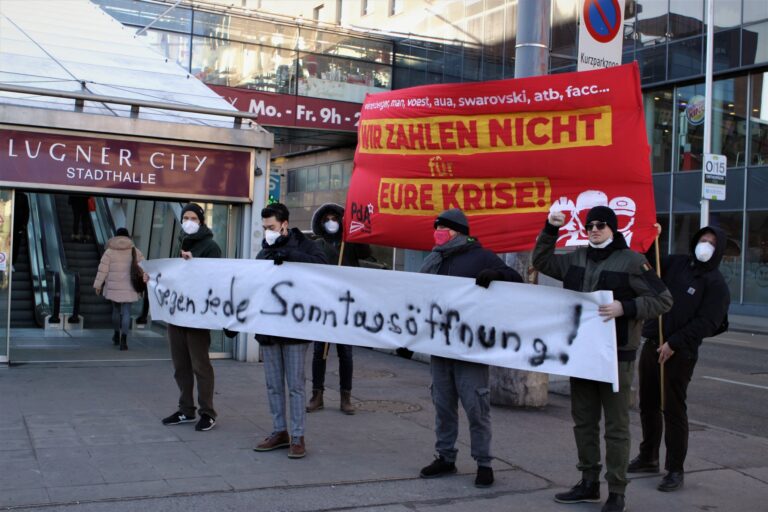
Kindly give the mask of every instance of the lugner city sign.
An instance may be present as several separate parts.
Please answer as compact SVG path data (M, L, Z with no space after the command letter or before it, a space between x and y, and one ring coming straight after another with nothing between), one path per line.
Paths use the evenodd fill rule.
M148 141L125 138L103 138L96 135L74 135L53 131L31 131L0 127L0 186L22 187L31 186L38 189L69 190L88 190L103 194L200 198L247 202L251 200L253 159L252 151L234 148L217 148L206 146L179 145L166 141Z

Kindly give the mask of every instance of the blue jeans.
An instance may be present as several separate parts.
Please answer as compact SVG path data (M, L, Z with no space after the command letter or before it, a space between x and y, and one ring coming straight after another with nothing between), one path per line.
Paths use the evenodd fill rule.
M353 363L353 347L349 345L335 344L339 360L340 390L347 391L351 391L352 387ZM313 390L324 390L326 366L326 361L323 357L324 348L326 344L323 342L315 342L312 364L312 370Z
M306 411L305 398L305 357L309 343L276 343L272 345L261 345L264 360L265 376L270 409L273 421L273 432L289 431L291 437L296 439L304 435ZM286 383L288 390L291 425L290 431L287 426L285 397Z
M130 330L131 324L131 316L130 312L132 303L124 303L112 302L112 319L114 330L119 331L123 334L127 334Z

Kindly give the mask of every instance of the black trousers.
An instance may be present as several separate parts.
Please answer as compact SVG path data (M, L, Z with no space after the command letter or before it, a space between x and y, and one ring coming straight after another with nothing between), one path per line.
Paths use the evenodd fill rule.
M666 458L664 467L668 471L682 471L687 453L689 432L686 400L688 387L697 360L688 358L678 352L665 362L664 380L665 400L665 409L661 410L660 366L658 362L658 343L654 340L646 340L641 352L639 368L639 401L643 438L640 447L640 457L646 461L655 461L659 459L659 450L663 433L666 449Z

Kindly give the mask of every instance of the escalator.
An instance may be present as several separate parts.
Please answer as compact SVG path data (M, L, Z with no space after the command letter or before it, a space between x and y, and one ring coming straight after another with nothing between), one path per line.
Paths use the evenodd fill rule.
M92 286L96 275L100 259L100 252L94 236L93 224L90 215L87 219L87 229L84 239L75 240L73 236L74 215L68 201L69 195L54 195L55 206L60 230L66 266L69 271L79 276L79 287L80 313L85 319L84 328L108 328L112 326L111 317L112 305L101 297L96 295Z
M41 327L37 323L35 317L35 300L32 283L29 253L29 249L26 236L24 236L14 242L20 244L17 261L13 266L12 281L11 304L11 328L32 328Z

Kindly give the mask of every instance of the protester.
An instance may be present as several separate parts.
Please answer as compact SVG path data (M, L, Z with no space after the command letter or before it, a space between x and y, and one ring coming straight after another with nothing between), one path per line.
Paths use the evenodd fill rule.
M305 356L309 341L257 333L256 338L261 345L264 363L266 385L273 425L273 432L253 449L257 451L268 451L288 447L288 458L300 458L306 455L305 438ZM261 215L265 238L262 243L262 250L257 254L257 259L272 260L276 266L286 261L324 264L328 262L322 249L315 243L303 235L298 228L289 228L289 212L286 206L280 203L272 203L262 210ZM285 406L286 384L288 389L290 412L290 436L288 429Z
M430 362L432 381L432 398L435 409L436 457L431 464L421 469L420 474L422 478L439 477L457 472L455 462L458 451L455 447L458 431L458 401L460 400L467 417L470 429L471 453L478 466L475 482L475 487L490 487L494 480L490 453L491 436L489 369L488 365L432 356ZM424 273L471 278L480 286L487 288L492 281L522 282L521 276L492 252L483 248L477 239L471 237L468 220L462 210L454 208L441 213L435 220L434 247L423 263L420 272Z
M569 491L555 495L555 501L561 503L600 502L599 475L602 467L600 461L600 428L601 408L605 416L606 472L609 495L602 512L626 511L625 498L626 476L630 447L629 417L630 391L643 320L656 317L672 307L672 296L642 255L629 249L622 234L618 230L616 214L607 206L597 206L590 209L587 218L588 247L581 247L570 253L554 254L559 228L566 221L562 212L551 212L543 230L539 235L533 254L534 268L547 275L563 281L564 288L584 292L607 290L613 291L614 302L599 306L599 313L607 321L615 318L619 374L619 392L613 393L611 384L579 378L571 378L571 409L579 461L577 467L582 473L582 479Z
M344 208L339 205L331 203L326 203L319 207L315 212L312 219L312 230L319 237L318 242L325 254L329 264L337 265L342 242L342 231ZM339 362L340 392L340 410L349 415L355 414L355 410L351 403L351 395L353 371L353 349L352 345L335 344ZM323 399L326 367L327 342L315 342L312 364L312 379L313 385L312 396L306 409L307 412L314 412L324 407ZM370 246L366 244L345 243L341 264L345 266L360 267L360 260L369 258L371 254Z
M641 352L639 367L639 401L643 438L638 456L630 462L628 471L632 473L659 472L659 450L663 431L665 435L666 456L665 465L666 474L657 488L661 491L673 491L682 487L684 482L684 463L687 452L689 434L686 400L687 391L698 357L698 351L703 339L717 334L726 320L730 299L729 289L719 269L726 244L726 236L720 228L708 226L698 231L691 240L689 254L667 255L661 259L662 279L671 292L674 300L674 307L662 316L663 342L660 347L659 323L656 319L645 321L642 334L646 339ZM660 367L664 364L664 405L662 411L661 396ZM657 228L661 233L661 226L657 224Z
M72 239L74 241L89 241L90 237L88 223L89 209L87 196L77 195L70 195L68 201L72 211L73 216Z
M114 237L109 239L106 245L106 249L100 261L93 286L97 295L102 295L112 302L112 318L114 327L113 342L122 351L127 349L127 336L131 326L131 305L142 297L134 287L131 278L131 274L134 255L137 262L143 261L144 257L140 250L135 247L127 228L119 228L115 233Z
M161 421L165 425L173 425L195 421L194 385L197 380L198 400L200 418L195 427L196 431L209 431L216 425L217 415L213 405L214 387L214 373L209 356L210 341L210 330L179 326L168 324L167 330L172 359L175 371L174 376L180 391L178 410ZM205 223L205 211L198 205L190 202L182 210L181 225L182 229L179 235L181 259L188 260L195 258L220 258L223 252L213 238L213 233Z

